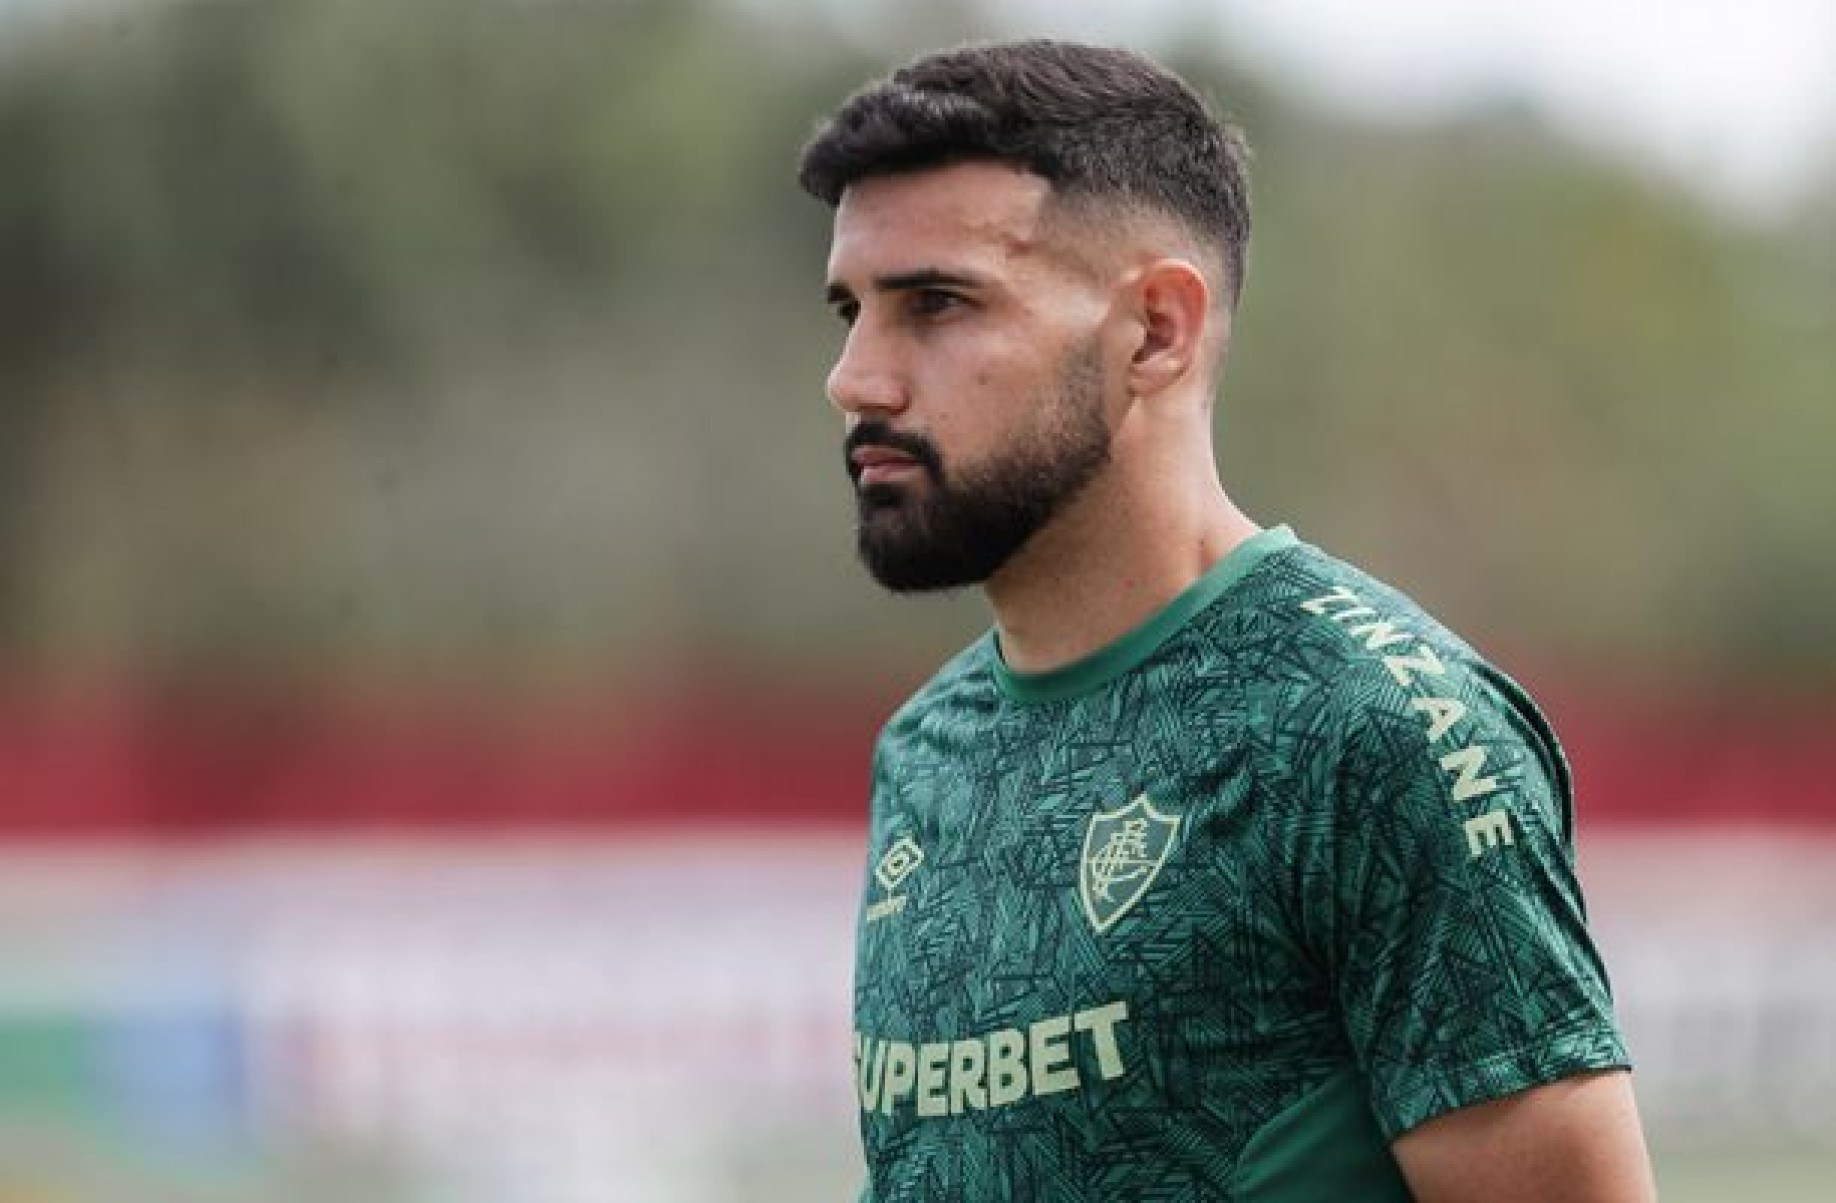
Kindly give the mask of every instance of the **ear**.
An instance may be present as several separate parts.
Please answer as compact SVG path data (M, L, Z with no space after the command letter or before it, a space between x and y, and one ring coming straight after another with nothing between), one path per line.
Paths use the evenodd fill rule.
M1184 259L1163 258L1146 265L1135 281L1133 298L1139 338L1132 352L1128 370L1129 392L1140 397L1156 395L1189 375L1202 362L1207 320L1212 308L1210 288L1199 268Z

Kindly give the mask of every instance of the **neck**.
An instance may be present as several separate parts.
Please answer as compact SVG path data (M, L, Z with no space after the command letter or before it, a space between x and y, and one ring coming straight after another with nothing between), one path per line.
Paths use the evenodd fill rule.
M984 586L994 612L1004 660L1015 672L1044 672L1082 659L1125 635L1168 604L1259 528L1225 495L1208 454L1201 467L1147 462L1130 469L1116 460Z

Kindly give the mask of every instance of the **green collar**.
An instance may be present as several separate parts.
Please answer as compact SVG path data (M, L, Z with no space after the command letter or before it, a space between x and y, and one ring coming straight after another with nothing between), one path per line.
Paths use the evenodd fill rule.
M1031 703L1066 700L1094 690L1140 665L1186 624L1188 620L1217 599L1272 554L1295 545L1298 539L1288 526L1277 526L1260 532L1241 543L1158 612L1115 641L1070 664L1039 673L1020 673L1009 669L1001 655L998 633L990 632L994 679L1002 694L1013 701Z

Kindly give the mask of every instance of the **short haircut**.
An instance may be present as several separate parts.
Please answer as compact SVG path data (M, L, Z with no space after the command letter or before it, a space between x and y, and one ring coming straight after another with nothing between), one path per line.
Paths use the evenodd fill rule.
M818 130L802 151L798 175L803 189L834 207L848 186L864 178L973 161L995 161L1023 169L1047 180L1055 197L1136 206L1174 218L1225 260L1232 307L1241 293L1250 228L1247 143L1238 127L1215 116L1192 87L1148 58L1130 51L1046 40L966 46L926 55L854 93Z

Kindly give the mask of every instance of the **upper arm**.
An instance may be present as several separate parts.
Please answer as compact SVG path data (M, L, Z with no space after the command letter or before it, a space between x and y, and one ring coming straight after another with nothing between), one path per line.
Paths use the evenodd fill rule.
M1402 680L1384 671L1347 674L1336 701L1351 708L1334 773L1333 827L1324 868L1335 888L1310 894L1311 931L1328 964L1353 1059L1365 1077L1372 1111L1389 1140L1448 1114L1515 1097L1518 1104L1539 1088L1630 1064L1615 1023L1604 968L1590 936L1573 864L1567 781L1528 701L1449 659Z
M1627 1071L1607 1071L1583 1074L1440 1115L1407 1132L1394 1143L1393 1150L1413 1195L1424 1203L1536 1203L1556 1199L1569 1203L1651 1203L1656 1193Z

